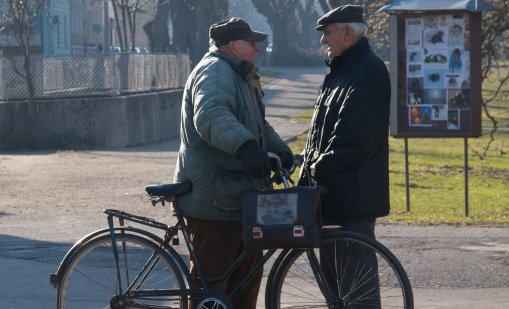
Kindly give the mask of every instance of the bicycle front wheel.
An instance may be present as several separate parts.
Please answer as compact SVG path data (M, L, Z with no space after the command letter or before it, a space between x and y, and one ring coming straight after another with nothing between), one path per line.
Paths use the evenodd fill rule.
M70 259L65 267L57 289L57 309L64 309L122 308L186 308L186 299L178 292L186 288L186 283L180 269L171 256L164 251L158 249L158 244L141 236L125 233L117 233L116 238L118 253L118 273L116 260L113 253L111 236L107 234L91 240L83 244ZM173 291L173 296L152 295L154 291L163 289ZM149 292L144 295L136 294L140 292Z
M288 253L274 273L272 290L266 296L266 303L268 308L401 308L409 309L413 308L413 297L410 282L402 266L394 255L384 246L380 243L356 233L337 231L325 235L319 249L300 250L296 249Z

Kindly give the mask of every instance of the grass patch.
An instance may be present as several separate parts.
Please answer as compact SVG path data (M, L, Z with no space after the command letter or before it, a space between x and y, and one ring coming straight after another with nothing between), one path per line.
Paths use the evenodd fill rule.
M481 224L509 224L509 163L507 157L501 156L491 153L486 160L481 160L475 156L470 148L468 152L468 164L469 216L465 218L465 182L464 159L464 140L460 138L454 139L408 139L410 204L410 213L406 208L405 170L404 153L404 140L390 138L390 182L391 204L392 210L388 220L418 223ZM468 139L470 145L474 146L483 142L487 142L486 138ZM507 139L509 135L506 131L497 135L497 139Z
M281 74L281 72L276 70L264 69L263 70L263 74L261 74L260 78L260 82L262 86L265 84L269 83L272 80L279 77Z

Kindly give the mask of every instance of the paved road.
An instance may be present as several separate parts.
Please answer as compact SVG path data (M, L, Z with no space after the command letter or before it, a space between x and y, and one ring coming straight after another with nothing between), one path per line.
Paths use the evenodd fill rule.
M49 284L49 273L53 272L69 247L81 236L105 225L106 221L100 210L104 208L116 208L157 218L164 222L172 220L168 210L160 207L152 208L147 201L142 188L148 183L171 181L178 143L175 139L155 144L117 149L78 151L50 151L26 153L1 153L0 159L0 309L55 308L55 291ZM413 284L417 308L509 308L509 228L493 226L411 226L399 224L377 226L379 239L397 255L406 269ZM302 110L313 105L323 69L283 70L283 74L265 86L268 119L286 139L308 127L289 121ZM258 308L263 308L263 301L259 301Z

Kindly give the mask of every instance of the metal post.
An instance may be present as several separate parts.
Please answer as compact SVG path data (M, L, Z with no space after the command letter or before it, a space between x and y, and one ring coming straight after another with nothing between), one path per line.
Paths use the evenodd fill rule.
M406 192L406 208L407 212L410 212L410 200L409 181L409 169L408 150L408 141L406 137L404 139L405 152L404 150L405 156L405 178L406 186L405 184Z
M464 183L465 187L465 216L468 217L469 215L469 207L468 180L468 138L464 138L464 175L465 179Z

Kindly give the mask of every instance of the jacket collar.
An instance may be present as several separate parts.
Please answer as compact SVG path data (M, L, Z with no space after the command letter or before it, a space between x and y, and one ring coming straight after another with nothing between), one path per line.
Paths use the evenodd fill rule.
M331 70L334 70L338 68L343 62L348 61L355 57L358 53L362 52L362 51L370 49L370 46L367 38L363 36L360 40L353 45L347 49L340 55L330 60L326 60L326 64L330 67Z
M224 54L216 52L211 52L210 55L224 60L241 76L243 80L247 81L254 78L259 78L257 74L259 70L254 63L248 61L236 59L237 58L230 57Z

